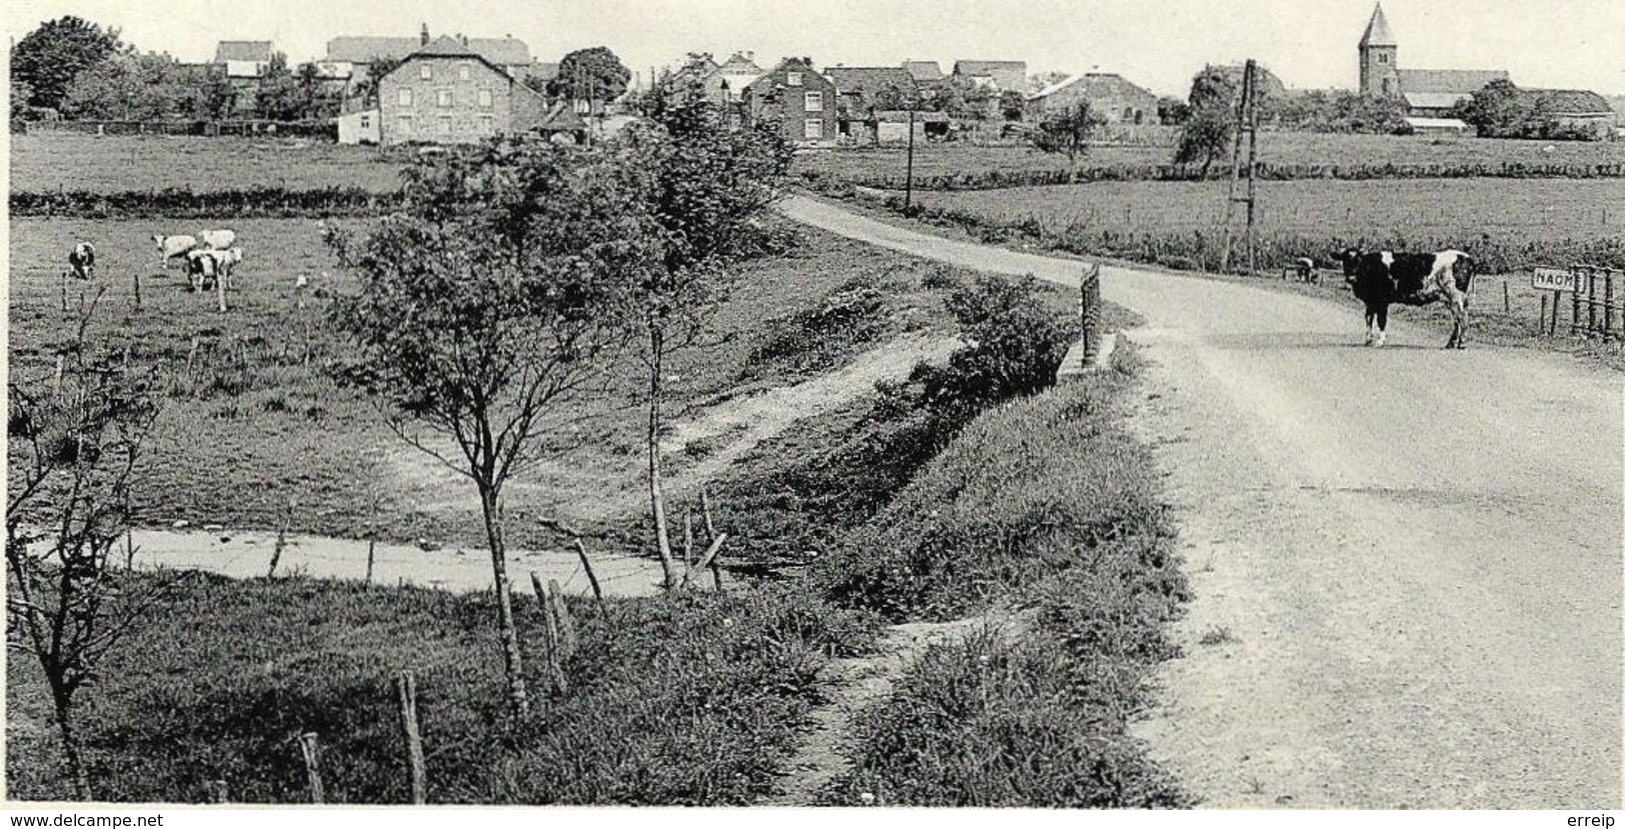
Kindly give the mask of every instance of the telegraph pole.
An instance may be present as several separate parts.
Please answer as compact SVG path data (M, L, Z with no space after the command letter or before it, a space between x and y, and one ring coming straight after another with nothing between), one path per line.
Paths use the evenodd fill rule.
M907 154L905 188L905 216L909 211L912 204L912 183L914 163L914 143L915 121L918 99L910 99L907 145ZM879 124L877 120L876 129L878 137Z
M1228 272L1233 250L1233 218L1235 205L1243 202L1246 206L1247 273L1250 277L1256 275L1256 203L1258 99L1257 65L1255 60L1248 59L1243 72L1242 87L1237 102L1235 136L1232 151L1232 175L1227 196L1224 230L1224 251L1220 271ZM1245 196L1236 196L1245 169ZM1243 161L1243 145L1246 141L1245 165Z

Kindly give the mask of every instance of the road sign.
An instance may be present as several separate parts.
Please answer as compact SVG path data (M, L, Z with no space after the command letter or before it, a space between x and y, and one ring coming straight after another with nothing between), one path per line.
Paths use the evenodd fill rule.
M1534 272L1532 283L1532 287L1537 290L1567 292L1573 293L1577 290L1578 278L1576 274L1566 269L1544 268L1537 267Z

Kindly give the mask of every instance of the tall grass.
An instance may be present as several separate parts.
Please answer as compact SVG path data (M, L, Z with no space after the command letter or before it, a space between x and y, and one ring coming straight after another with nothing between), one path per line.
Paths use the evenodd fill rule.
M990 629L956 644L935 646L900 682L888 700L864 714L848 747L854 768L824 795L827 803L853 805L871 798L881 805L1127 807L1179 806L1188 800L1127 733L1128 718L1147 704L1146 677L1155 664L1177 653L1163 630L1187 595L1148 453L1113 423L1112 401L1128 380L1105 374L1009 404L980 417L824 568L821 577L835 599L902 618L953 618L1003 601L1035 609L1030 629L1017 638Z

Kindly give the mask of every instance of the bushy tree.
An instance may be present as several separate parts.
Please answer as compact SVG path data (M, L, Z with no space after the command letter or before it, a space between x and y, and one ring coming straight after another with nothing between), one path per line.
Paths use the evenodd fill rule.
M1469 99L1458 104L1454 111L1455 116L1475 127L1480 137L1510 138L1541 138L1548 129L1549 118L1545 102L1540 96L1527 93L1508 80L1496 80L1474 93Z
M168 55L153 53L144 54L128 49L79 74L69 88L61 104L63 114L71 118L148 121L191 116L200 93L209 91L202 86Z
M1087 155L1090 139L1098 128L1106 123L1104 118L1093 110L1087 101L1081 101L1075 105L1049 115L1040 122L1037 129L1028 134L1029 140L1036 148L1046 153L1058 153L1066 156L1074 169L1079 158Z
M1159 123L1166 126L1176 126L1184 123L1190 112L1190 107L1187 102L1171 96L1163 96L1158 99L1157 108Z
M27 84L31 96L25 102L31 106L52 109L60 108L74 82L82 73L99 65L119 52L121 47L118 29L106 29L77 17L69 15L42 24L16 43L11 52L11 72L14 80Z
M1234 103L1237 96L1237 90L1229 75L1217 68L1209 66L1194 77L1188 101L1189 107L1174 158L1174 163L1193 163L1199 160L1202 164L1202 174L1206 176L1213 162L1227 151L1233 136L1235 115Z
M623 144L642 167L653 172L657 181L650 207L667 240L663 256L636 287L631 315L641 330L640 357L647 371L648 387L646 440L651 517L668 590L677 584L665 512L659 439L665 390L663 368L671 352L699 344L718 305L728 297L731 264L763 251L768 240L758 220L779 195L777 187L788 169L791 152L778 131L766 123L739 130L729 129L724 111L706 97L698 78L650 96L646 112L650 122L628 128Z
M351 93L365 102L375 99L377 95L379 81L400 66L402 59L391 57L376 57L367 66L365 77L358 82ZM531 82L528 78L527 84Z
M609 48L600 46L570 52L560 62L557 76L546 85L549 98L558 99L607 101L617 99L625 92L632 74Z
M660 261L665 235L647 211L655 184L651 170L630 158L626 150L582 152L541 141L489 145L480 153L449 155L408 169L401 210L363 236L332 230L326 239L344 265L360 278L359 293L335 301L333 318L353 354L339 374L384 402L390 426L400 438L470 479L478 494L491 556L510 706L517 714L528 710L529 701L511 603L501 503L504 486L513 474L546 453L539 436L572 415L571 404L594 392L605 375L606 353L623 341L621 315L629 285L651 281L650 263Z

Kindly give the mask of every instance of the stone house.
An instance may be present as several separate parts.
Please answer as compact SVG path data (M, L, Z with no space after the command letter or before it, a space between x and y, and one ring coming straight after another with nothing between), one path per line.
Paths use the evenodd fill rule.
M447 143L475 143L496 135L522 132L538 124L546 113L546 104L542 96L456 38L443 36L407 55L396 69L379 80L379 141L386 145L414 142Z
M1156 95L1114 73L1088 73L1068 77L1026 98L1025 119L1036 124L1064 112L1073 110L1081 103L1087 102L1092 112L1113 124L1137 124L1156 123L1158 115Z
M779 120L782 124L784 138L791 143L802 146L822 146L835 143L838 135L837 106L837 88L828 78L816 71L809 58L785 58L773 69L748 85L741 100L750 121Z
M317 62L330 64L346 75L352 87L366 78L371 64L380 60L400 60L429 44L432 40L427 24L423 24L417 37L369 36L342 36L329 39L325 57ZM557 75L557 63L540 63L533 60L528 46L524 41L508 36L500 38L454 37L471 51L520 81L536 75L541 80L550 80Z

